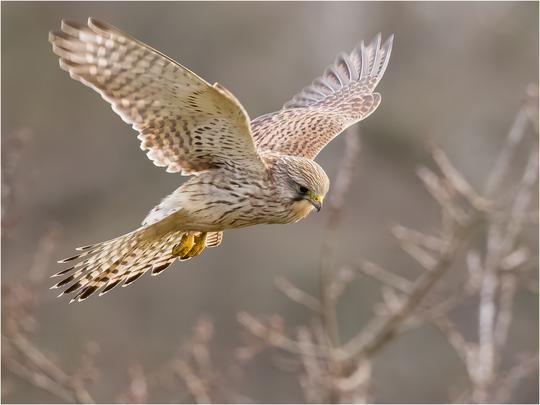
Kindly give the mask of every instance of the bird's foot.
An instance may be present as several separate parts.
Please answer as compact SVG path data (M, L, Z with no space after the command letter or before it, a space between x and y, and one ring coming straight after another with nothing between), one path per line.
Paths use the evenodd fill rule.
M200 255L205 248L206 246L207 232L201 232L200 234L195 236L194 238L194 242L193 246L189 252L187 254L188 257L194 257Z
M179 257L180 259L184 259L186 255L190 252L194 245L194 239L193 234L188 232L182 235L180 242L173 247L172 252L173 257Z
M179 257L180 260L186 260L192 257L198 256L204 250L206 246L207 232L202 232L195 236L193 233L188 232L183 235L179 243L173 247L172 253L174 257Z

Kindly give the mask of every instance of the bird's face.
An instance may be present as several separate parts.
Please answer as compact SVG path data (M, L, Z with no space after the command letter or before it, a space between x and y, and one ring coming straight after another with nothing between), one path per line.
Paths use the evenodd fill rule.
M287 200L302 218L315 208L318 212L322 208L322 204L329 187L329 180L323 169L316 163L309 159L299 157L283 156L278 161L276 167L280 178L279 180L281 197Z

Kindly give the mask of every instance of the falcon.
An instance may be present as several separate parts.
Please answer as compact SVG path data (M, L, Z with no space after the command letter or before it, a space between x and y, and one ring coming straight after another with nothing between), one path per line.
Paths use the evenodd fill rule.
M298 93L279 110L251 120L242 105L232 93L218 83L212 85L172 59L116 28L90 17L86 25L62 20L60 31L49 32L49 40L62 68L74 79L97 91L120 117L137 131L141 148L155 165L165 167L167 172L192 176L151 210L138 229L114 239L78 248L78 254L58 262L73 264L55 275L63 279L51 288L63 288L62 294L72 294L71 302L84 300L98 291L102 295L119 285L127 286L147 272L157 276L176 260L184 261L199 255L205 248L221 245L224 230L262 224L285 224L299 221L314 210L320 210L329 188L329 180L325 172L314 160L323 147L347 128L371 115L381 102L381 94L374 92L388 65L394 36L382 43L380 33L366 46L363 41L349 53L341 53L322 75Z

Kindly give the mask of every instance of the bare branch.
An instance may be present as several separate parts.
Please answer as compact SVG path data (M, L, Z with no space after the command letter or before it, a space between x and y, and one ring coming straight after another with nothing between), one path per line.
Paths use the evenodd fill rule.
M346 144L345 155L338 170L332 195L328 203L327 220L325 227L325 238L321 250L321 254L319 262L320 272L321 316L331 347L336 347L340 344L339 331L336 310L336 298L330 289L334 277L333 272L335 258L336 240L336 230L340 222L343 209L356 167L358 155L360 150L360 143L359 134L354 134L347 131L345 135Z
M462 225L468 222L469 218L465 211L454 202L449 190L435 173L426 167L421 167L417 169L417 175L423 182L427 190L438 203L451 221L455 221L457 224Z
M406 294L409 294L412 288L412 283L406 279L400 276L385 269L374 263L368 261L364 261L357 267L354 268L359 271L360 271L385 285L393 288Z
M294 302L298 303L306 307L315 312L319 313L321 309L321 305L319 300L311 295L296 287L285 278L283 277L277 277L275 280L275 285L277 289Z
M496 403L505 403L510 399L511 395L521 381L529 376L533 373L538 370L538 361L539 353L533 353L523 358L523 360L518 362L498 383L496 392L494 396Z
M443 251L432 271L424 272L415 283L409 295L400 309L384 320L376 319L366 326L362 332L337 351L336 355L340 358L350 359L351 357L362 358L373 355L391 339L392 339L403 322L416 307L430 290L435 283L447 272L454 260L459 246L463 241L463 237L468 233L469 229L464 229L456 234Z
M186 385L196 403L203 404L208 403L212 403L209 396L207 392L208 390L205 383L193 370L185 361L178 360L174 366L174 370L178 376Z
M494 340L496 352L500 352L506 344L508 334L513 314L513 309L514 297L517 287L517 282L516 278L513 274L509 274L502 277L500 285L500 293L497 318L494 327Z
M33 345L22 335L18 334L10 338L4 336L3 343L8 348L4 350L2 360L8 370L31 383L37 387L46 391L67 402L80 403L93 403L95 402L82 384L80 380L69 376Z
M265 342L269 345L295 354L311 355L321 357L327 357L326 350L324 347L316 345L301 345L296 341L289 338L282 333L282 328L276 325L276 322L270 322L270 325L265 325L255 317L245 312L240 312L237 316L238 321L252 334Z
M471 346L465 339L456 326L449 318L445 316L441 316L433 319L433 322L440 330L446 337L448 341L452 346L459 357L468 370L471 362L471 356L473 351Z
M440 238L431 235L427 235L423 233L416 230L410 229L400 225L396 225L392 227L392 232L393 236L401 242L406 243L417 245L422 248L438 253L442 251L444 247L444 240Z
M510 130L506 139L505 144L496 160L496 162L486 182L484 189L484 194L491 197L499 187L509 168L510 162L512 157L515 152L516 147L523 138L526 131L529 120L528 112L526 108L522 108L518 113Z
M492 202L487 200L478 194L473 188L452 164L442 149L434 143L430 144L431 153L441 172L446 178L450 186L464 197L473 207L479 211L484 211L489 209L493 205Z

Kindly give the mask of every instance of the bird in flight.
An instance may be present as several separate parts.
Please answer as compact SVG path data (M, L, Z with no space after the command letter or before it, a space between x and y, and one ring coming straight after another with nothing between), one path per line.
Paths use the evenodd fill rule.
M200 254L207 247L216 247L221 243L224 230L262 224L285 224L299 221L314 210L320 211L330 180L314 159L326 144L350 126L368 117L381 103L381 94L374 92L388 65L394 36L382 43L380 33L367 46L362 41L350 54L342 53L326 71L276 111L251 120L237 98L219 83L211 84L167 56L108 24L89 17L87 25L62 21L61 30L49 33L49 40L62 68L74 79L97 91L120 117L137 131L141 148L155 165L165 167L167 172L192 176L151 210L138 229L114 239L78 248L79 254L58 262L74 264L54 275L64 278L51 288L64 288L63 294L73 294L72 301L82 301L99 290L101 295L120 285L127 286L148 271L153 275L159 274L176 260L187 260Z

